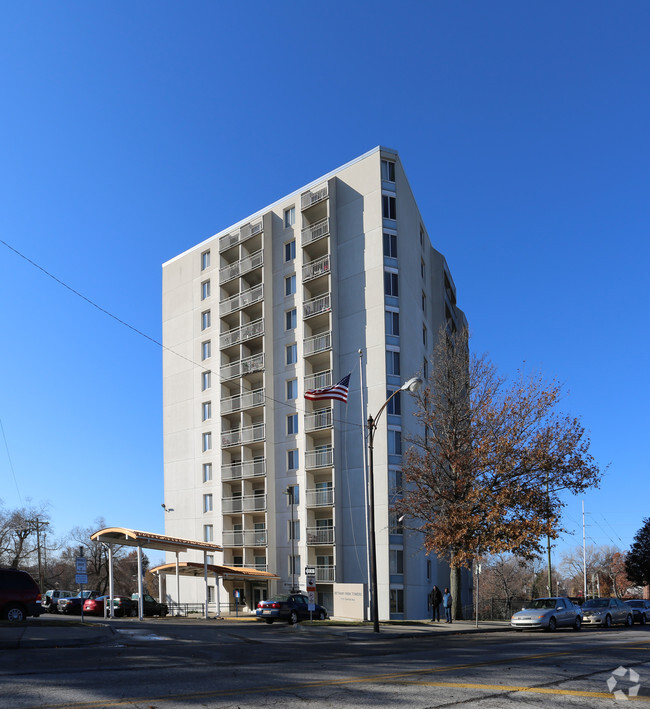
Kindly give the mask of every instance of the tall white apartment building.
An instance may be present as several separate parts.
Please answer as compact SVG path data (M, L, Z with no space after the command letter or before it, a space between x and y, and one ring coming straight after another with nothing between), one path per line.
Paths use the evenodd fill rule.
M442 324L459 329L466 319L456 305L456 290L444 257L433 248L396 151L378 147L201 243L163 265L163 344L164 474L166 535L217 542L225 549L213 563L269 570L280 578L273 581L224 582L220 598L231 597L237 585L249 609L269 595L305 585L305 566L316 568L318 602L333 610L334 592L344 584L368 584L365 502L365 420L378 412L390 394L411 376L426 376L435 338ZM441 588L450 583L447 564L423 553L421 535L407 531L390 512L395 490L401 486L402 439L416 424L410 394L400 393L380 417L374 441L375 506L379 619L426 617L428 593L435 582ZM348 402L305 400L305 391L332 385L351 372ZM203 602L205 593L202 580L182 579L182 600Z

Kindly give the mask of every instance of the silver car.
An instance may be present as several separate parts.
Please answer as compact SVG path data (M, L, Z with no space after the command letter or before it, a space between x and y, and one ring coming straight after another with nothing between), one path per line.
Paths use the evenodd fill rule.
M591 625L599 625L603 627L609 627L613 624L622 624L628 626L632 626L633 622L633 610L621 600L616 598L595 598L585 601L582 606L583 616L583 623Z
M528 601L522 610L512 615L511 620L511 626L517 630L532 629L544 629L552 632L559 627L570 627L576 630L580 630L582 622L582 615L580 607L574 605L570 599L565 597L548 597Z

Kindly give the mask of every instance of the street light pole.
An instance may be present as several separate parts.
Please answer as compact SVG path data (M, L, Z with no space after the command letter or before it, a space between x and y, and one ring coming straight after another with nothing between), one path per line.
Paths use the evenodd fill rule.
M375 519L374 474L374 435L376 431L378 421L383 411L394 397L401 391L407 391L416 392L422 384L422 379L415 377L409 380L391 394L382 406L374 419L371 414L368 418L368 436L369 464L368 487L369 509L369 543L371 607L373 623L373 631L379 634L378 595Z

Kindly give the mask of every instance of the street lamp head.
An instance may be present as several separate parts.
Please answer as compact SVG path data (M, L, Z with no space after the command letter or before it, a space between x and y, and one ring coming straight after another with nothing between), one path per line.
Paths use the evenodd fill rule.
M413 377L406 382L401 386L400 391L405 391L416 392L421 386L423 382L422 378L417 377Z

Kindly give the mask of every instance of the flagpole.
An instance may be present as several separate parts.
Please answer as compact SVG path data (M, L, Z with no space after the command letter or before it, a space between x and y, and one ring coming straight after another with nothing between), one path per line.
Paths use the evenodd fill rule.
M362 451L363 465L364 499L365 504L364 519L366 547L366 570L368 582L368 602L365 609L366 615L366 619L370 619L370 559L368 554L369 544L369 537L368 514L369 507L368 488L368 472L366 454L366 428L365 401L364 396L365 388L363 384L363 350L358 349L359 358L361 419Z

